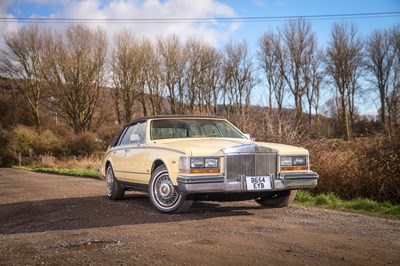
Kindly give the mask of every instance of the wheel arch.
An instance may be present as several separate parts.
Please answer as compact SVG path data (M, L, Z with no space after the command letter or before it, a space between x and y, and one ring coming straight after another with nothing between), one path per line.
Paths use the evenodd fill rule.
M110 160L107 160L105 164L105 168L106 172L108 168L111 164L111 168L112 166L112 165Z
M108 167L110 167L111 166L114 171L114 169L113 164L111 158L109 158L104 165L105 167L105 172L107 172Z
M168 172L170 176L172 182L176 187L177 185L177 183L178 165L177 165L175 160L169 161L168 159L166 160L160 159L162 158L157 158L153 163L151 170L151 176L153 173L159 166L164 165Z
M151 169L151 173L153 173L159 166L164 165L167 169L168 170L167 164L162 160L160 159L158 159L154 161Z
M107 171L109 167L110 165L114 171L114 169L112 163L110 159L109 159L105 162L104 167L104 177L107 173Z

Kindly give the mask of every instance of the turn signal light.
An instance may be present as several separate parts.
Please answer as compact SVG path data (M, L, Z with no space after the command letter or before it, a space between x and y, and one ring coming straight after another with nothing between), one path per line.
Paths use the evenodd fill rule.
M191 168L190 173L218 173L221 171L218 169L192 169Z
M284 166L286 167L281 167L281 171L295 171L308 170L308 166Z

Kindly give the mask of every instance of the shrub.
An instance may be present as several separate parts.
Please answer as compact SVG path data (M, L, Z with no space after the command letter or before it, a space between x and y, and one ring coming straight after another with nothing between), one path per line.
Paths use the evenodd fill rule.
M116 135L119 130L121 130L121 126L119 125L112 125L114 126L104 127L102 129L98 134L99 137L97 143L98 141L98 147L103 151L105 151L112 141Z
M396 203L400 203L400 137L393 139L389 139L383 136L373 138L370 144L357 151L357 155L362 166L360 169L360 177L365 185L364 185L363 190L367 195L371 195L371 198L379 200L388 200Z
M69 154L69 155L78 156L88 156L94 154L94 153L102 150L101 146L102 144L98 140L97 136L93 133L81 133L83 134L74 135L66 140L67 149Z
M400 144L399 137L395 140L387 138L383 136L377 136L350 142L323 140L308 142L307 147L310 151L312 167L320 176L318 186L311 192L315 194L332 192L344 199L351 199L359 197L364 197L380 201L389 201L395 203L400 203Z
M34 150L35 144L36 143L38 138L39 138L37 132L32 129L28 127L20 125L16 126L18 127L15 127L11 135L10 142L10 147L12 151L16 154L20 153L24 156L28 156L33 154Z
M15 154L21 153L24 156L29 156L49 154L60 155L63 153L63 144L61 140L50 130L46 130L39 134L33 129L25 126L19 125L12 132L9 145L12 152Z
M39 154L43 155L46 154L51 154L55 156L60 156L65 153L65 150L64 145L60 138L53 133L53 132L49 130L46 130L40 134L34 143L34 149L38 155Z
M9 145L9 141L10 135L6 130L3 130L0 126L0 147L2 147L2 149L0 149L0 167L9 167L16 163L17 159L15 155L11 152Z

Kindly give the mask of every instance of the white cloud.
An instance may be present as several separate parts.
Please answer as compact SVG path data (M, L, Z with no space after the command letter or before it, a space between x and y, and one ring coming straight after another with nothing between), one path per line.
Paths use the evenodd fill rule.
M69 1L63 0L56 2L53 0L26 0L23 2L41 4L44 8L46 4L53 5L56 3L63 8L48 15L52 18L95 19L160 19L183 18L201 18L232 17L236 16L234 9L227 5L214 0L203 0L199 1L187 0L114 0L110 1L100 0L75 0ZM200 38L205 41L216 46L220 45L230 39L230 34L238 29L242 23L223 23L219 22L211 23L184 23L181 21L174 23L112 23L108 22L94 23L87 23L86 25L93 27L101 26L108 34L110 39L123 28L128 28L136 35L140 37L144 36L153 39L161 35L172 34L176 34L183 39L190 37ZM65 28L67 25L63 23L53 23L49 25L54 28ZM16 4L8 0L7 4L0 5L0 12L5 10L4 6Z
M378 109L376 108L368 108L370 109L363 110L360 112L364 115L371 116L377 116L378 114Z
M10 23L6 21L0 21L0 48L2 48L3 44L4 37L5 33L9 32L16 29L18 25L14 23ZM3 18L13 18L14 16L6 11L7 6L10 5L11 1L12 0L6 0L4 1L0 1L0 17Z

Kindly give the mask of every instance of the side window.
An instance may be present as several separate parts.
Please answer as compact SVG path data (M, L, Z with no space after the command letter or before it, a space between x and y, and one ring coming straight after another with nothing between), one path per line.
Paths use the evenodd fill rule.
M146 137L146 123L138 123L127 128L123 134L123 135L118 145L127 145L131 144L130 138L132 134L138 134L140 137L140 143L145 143Z
M136 131L132 133L137 134L140 136L140 143L145 143L146 139L146 123L145 122L137 124Z
M126 145L130 144L130 136L133 134L137 127L137 124L133 125L127 128L123 134L123 135L118 145Z

